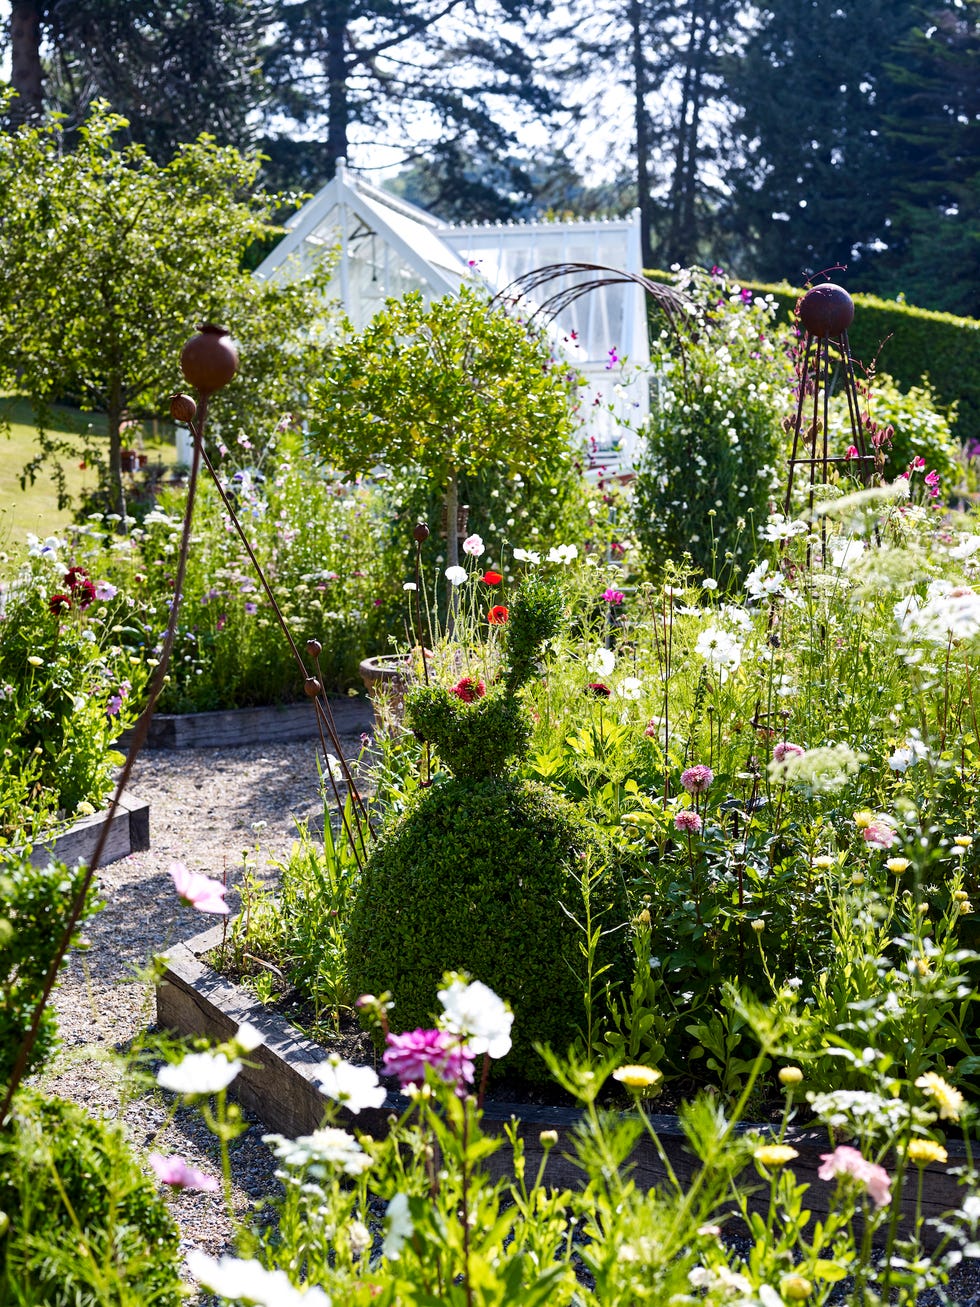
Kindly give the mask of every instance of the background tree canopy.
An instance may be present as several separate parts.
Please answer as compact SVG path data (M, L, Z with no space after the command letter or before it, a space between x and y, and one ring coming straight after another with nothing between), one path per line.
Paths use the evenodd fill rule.
M853 289L906 298L925 307L980 316L980 0L870 0L859 6L826 5L820 0L773 0L751 8L728 0L596 0L588 9L548 0L205 0L12 0L5 32L16 96L8 126L63 112L67 145L98 96L128 119L127 134L161 164L205 129L222 145L261 146L268 185L313 190L330 177L340 156L357 166L401 165L393 188L452 220L494 220L557 213L620 213L640 205L647 264L722 263L742 279L800 281L828 268Z

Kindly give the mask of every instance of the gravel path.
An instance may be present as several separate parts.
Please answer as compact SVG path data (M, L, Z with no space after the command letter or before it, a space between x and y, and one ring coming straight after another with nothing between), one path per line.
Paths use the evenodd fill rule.
M203 1170L221 1175L216 1143L193 1111L180 1111L168 1125L170 1095L153 1092L120 1107L121 1076L106 1052L122 1051L156 1019L152 988L141 972L150 958L214 922L178 904L167 870L176 859L194 870L218 877L226 872L231 885L239 881L245 854L261 877L275 876L274 862L286 856L297 834L297 822L322 819L314 742L293 745L144 752L136 762L130 794L150 802L151 849L108 865L97 876L105 908L87 924L88 949L74 952L55 996L63 1050L41 1082L47 1091L64 1096L107 1118L122 1118L135 1144L144 1150L179 1154ZM175 1190L170 1202L182 1234L182 1249L199 1248L215 1256L228 1246L230 1229L219 1197ZM256 1123L234 1145L235 1200L239 1216L247 1210L250 1201L274 1188L274 1160L260 1138L266 1127ZM360 736L344 738L345 757L357 758Z

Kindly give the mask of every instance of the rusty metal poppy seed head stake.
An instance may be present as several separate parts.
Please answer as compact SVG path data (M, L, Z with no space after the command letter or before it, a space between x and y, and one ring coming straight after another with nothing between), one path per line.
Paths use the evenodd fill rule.
M234 378L239 366L239 356L227 329L211 323L204 323L199 325L197 334L186 343L180 357L180 366L185 379L202 394L210 394L226 386Z
M169 406L170 415L176 422L186 424L192 423L197 413L197 405L192 397L184 393L176 393L170 397Z
M854 302L844 287L829 282L815 286L806 293L799 304L799 319L803 328L813 336L820 338L838 337L849 330L854 318Z

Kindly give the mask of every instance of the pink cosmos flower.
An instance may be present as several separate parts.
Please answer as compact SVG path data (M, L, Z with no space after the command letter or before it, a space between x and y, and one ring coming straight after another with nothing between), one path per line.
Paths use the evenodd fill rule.
M776 745L773 751L773 758L776 763L781 763L788 759L803 756L806 751L802 746L787 741L782 741Z
M425 1083L425 1066L432 1067L446 1084L456 1084L458 1092L462 1093L464 1084L472 1084L474 1075L473 1058L467 1046L458 1036L446 1031L417 1029L403 1034L388 1033L382 1067L384 1073L396 1075L402 1088L408 1085Z
M897 836L894 827L882 816L878 816L862 830L862 836L870 848L885 850L890 848L896 842Z
M173 863L169 869L176 890L183 904L202 912L217 914L229 914L230 908L224 901L226 887L214 879L192 872L182 863Z
M865 1159L857 1149L844 1145L836 1147L833 1153L821 1155L822 1164L818 1171L819 1178L828 1181L840 1175L848 1175L862 1183L878 1209L884 1207L891 1202L890 1179L884 1168Z
M624 592L613 588L607 588L601 596L602 600L614 605L621 605L624 601Z
M684 770L681 775L681 782L686 791L693 795L700 795L705 793L714 779L714 774L711 768L702 764L698 764Z
M702 818L692 809L683 809L676 814L674 821L675 830L694 835L702 830Z
M160 1181L175 1188L195 1190L206 1192L219 1192L220 1185L217 1179L187 1164L185 1160L178 1156L165 1157L155 1152L148 1156L149 1164Z

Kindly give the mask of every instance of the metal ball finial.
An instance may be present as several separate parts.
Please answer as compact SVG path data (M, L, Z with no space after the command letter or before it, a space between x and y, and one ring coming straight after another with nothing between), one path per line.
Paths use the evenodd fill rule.
M838 337L848 330L854 318L854 303L846 289L833 283L823 283L814 287L806 293L799 305L799 318L803 328L813 336L820 338Z

